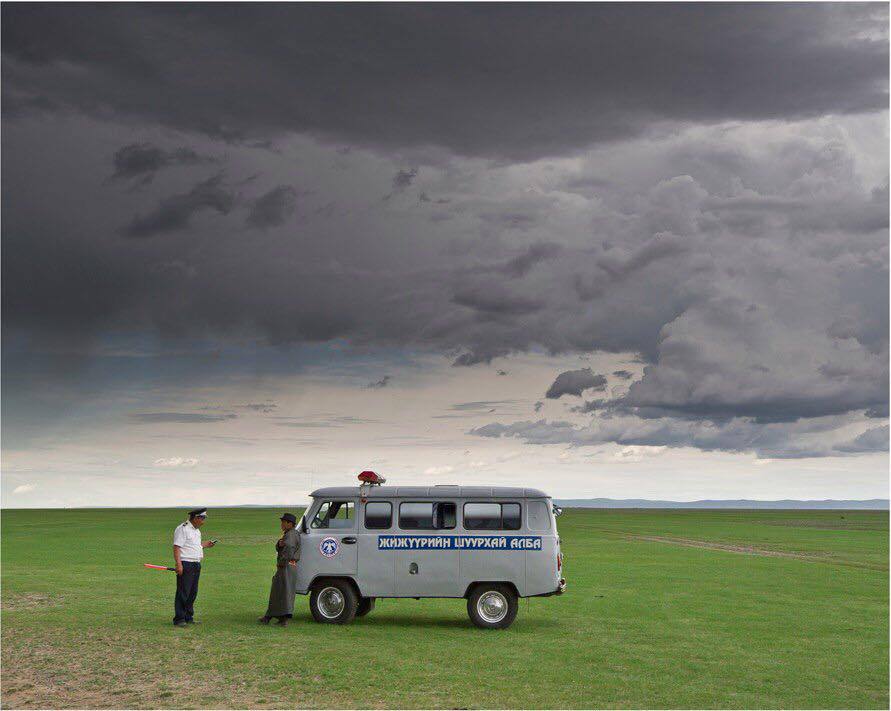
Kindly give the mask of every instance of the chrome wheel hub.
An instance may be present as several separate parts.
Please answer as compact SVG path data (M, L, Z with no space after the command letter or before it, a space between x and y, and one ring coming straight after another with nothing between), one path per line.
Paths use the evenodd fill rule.
M481 595L477 603L477 612L482 619L489 623L496 623L501 621L507 615L508 609L508 604L506 598L499 591L489 591Z
M345 605L345 600L341 591L334 587L326 587L319 593L318 600L318 608L322 615L328 619L335 619L343 612Z

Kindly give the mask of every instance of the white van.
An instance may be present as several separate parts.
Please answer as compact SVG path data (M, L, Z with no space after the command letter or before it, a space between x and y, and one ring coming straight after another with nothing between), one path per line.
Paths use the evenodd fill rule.
M298 567L297 593L310 595L311 614L318 622L343 624L370 613L377 598L466 598L469 617L481 628L507 628L516 617L519 597L560 595L566 589L554 508L548 495L536 489L441 485L430 487L375 486L322 488L311 493L313 501L300 521L301 555Z

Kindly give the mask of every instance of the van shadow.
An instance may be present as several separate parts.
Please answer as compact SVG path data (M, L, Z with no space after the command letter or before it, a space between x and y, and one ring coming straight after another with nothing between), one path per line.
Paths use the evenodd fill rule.
M469 619L457 617L432 617L421 615L417 616L409 614L401 615L373 612L366 617L356 618L349 627L366 627L370 629L432 629L482 631L475 627ZM258 614L252 615L236 614L216 616L204 619L198 627L189 627L193 630L207 629L206 631L250 627L258 630L280 628L274 620L267 626L258 624ZM541 619L531 620L520 617L510 626L513 631L533 632L554 626L549 622ZM172 627L171 618L154 615L140 616L136 625L139 628L151 628L161 626ZM288 627L322 627L311 616L298 613L289 621Z
M371 627L383 627L409 629L426 628L433 628L457 630L483 631L478 628L467 618L434 618L422 616L383 614L376 615L373 611L368 617L354 620L353 625L367 625ZM525 620L518 618L510 627L515 630L534 631L551 625L546 621L540 620Z

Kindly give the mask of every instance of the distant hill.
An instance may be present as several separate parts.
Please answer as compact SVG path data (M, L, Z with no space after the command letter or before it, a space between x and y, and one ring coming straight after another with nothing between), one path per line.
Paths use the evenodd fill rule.
M702 500L686 502L633 499L616 499L597 498L593 499L556 499L555 503L560 506L571 508L655 508L678 509L831 509L854 510L889 510L889 499L847 500L779 500L773 501L751 500Z

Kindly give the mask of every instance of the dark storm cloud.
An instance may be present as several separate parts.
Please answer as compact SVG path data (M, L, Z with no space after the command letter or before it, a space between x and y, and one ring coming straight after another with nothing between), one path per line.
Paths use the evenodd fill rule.
M256 199L252 204L246 221L249 226L263 230L278 226L286 222L294 213L296 208L297 192L292 186L282 185L273 189Z
M662 420L642 421L629 418L611 418L581 427L565 421L525 421L508 424L493 423L471 430L470 434L489 438L514 437L532 444L566 444L584 446L614 443L625 446L692 447L707 451L752 452L762 458L800 458L888 451L888 425L874 428L847 442L832 442L832 435L840 423L834 417L791 423L779 423L763 426L744 419L735 419L719 426L699 421Z
M867 418L876 419L889 417L889 403L885 402L866 410L864 414Z
M516 278L524 276L538 263L555 257L561 252L561 245L553 243L538 243L530 246L525 252L510 260L497 269L508 276Z
M627 380L632 379L633 375L630 371L624 370L613 371L612 375L623 380Z
M237 197L224 184L222 173L197 184L189 192L162 199L154 210L146 215L135 217L123 232L128 236L142 238L160 234L185 230L190 224L193 217L200 212L210 210L225 216L233 209Z
M576 370L566 371L559 374L544 396L549 399L557 399L565 395L571 395L580 396L584 390L592 389L601 391L605 389L607 381L605 376L601 374L595 374L589 367Z
M153 412L149 413L137 413L129 415L129 419L144 423L167 423L190 424L215 423L235 419L237 416L233 413L212 414L194 413L170 412Z
M835 446L838 451L851 453L887 451L889 448L889 425L883 425L866 431L859 435L850 442Z
M886 6L812 4L404 6L3 5L3 374L22 372L7 356L12 333L24 359L65 346L54 367L69 374L97 368L93 357L109 335L127 331L184 348L253 343L248 372L264 353L338 339L344 346L442 352L464 367L519 353L619 353L646 366L608 397L578 406L595 434L554 432L573 443L665 441L732 451L834 452L807 428L823 417L841 428L855 418L887 418L888 357L887 124L868 114L887 105ZM122 146L138 147L121 157L120 174L136 182L162 169L166 179L129 192L108 181L110 156ZM226 154L226 180L171 149L144 143L157 135L200 156ZM309 185L298 229L273 229L296 217L290 185ZM318 137L348 142L355 150L337 151ZM256 138L275 138L278 153L258 146ZM512 162L565 153L573 159ZM266 232L255 240L246 225Z
M166 167L179 165L186 166L213 162L217 159L200 155L190 148L182 147L168 151L149 143L134 143L123 146L115 152L113 158L114 172L111 177L117 180L139 178L142 183L150 182L158 171Z
M631 137L659 123L790 118L879 110L887 106L887 8L879 4L611 4L545 4L406 5L60 5L8 4L3 7L3 104L6 115L72 109L103 116L136 117L232 140L264 138L291 130L369 146L439 145L462 154L522 158L561 153L595 142Z
M418 168L412 168L408 170L399 170L394 177L392 182L393 190L398 192L406 189L411 185L418 174Z
M480 284L460 290L453 298L454 303L495 317L527 314L541 309L543 305L539 300L511 291L501 285L490 283Z
M481 364L489 364L493 358L507 354L507 350L497 350L491 353L483 351L476 351L461 354L454 359L452 363L453 367L469 367Z

